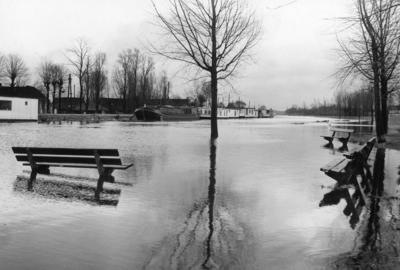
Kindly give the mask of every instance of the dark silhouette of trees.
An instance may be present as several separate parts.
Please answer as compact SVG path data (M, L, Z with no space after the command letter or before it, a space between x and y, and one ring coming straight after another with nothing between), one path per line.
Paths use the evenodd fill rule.
M53 64L51 67L51 85L53 86L52 99L53 100L52 107L52 113L54 113L57 105L55 102L55 98L58 89L59 97L58 111L62 110L61 109L61 96L63 85L67 78L67 71L63 65L59 64Z
M198 68L200 77L209 76L211 83L212 94L211 103L211 138L218 138L217 114L218 82L229 78L237 73L237 69L239 65L251 59L251 51L257 43L262 34L261 25L256 19L254 10L250 9L248 1L244 0L211 0L207 1L197 0L169 0L169 17L164 16L153 2L157 20L156 24L162 32L165 39L161 41L159 47L150 44L152 51L173 60L179 60L184 66Z
M322 102L315 100L309 107L305 104L301 107L294 105L290 108L286 109L286 114L291 115L327 116L338 116L339 118L344 117L355 116L360 117L371 116L371 124L373 124L373 104L374 106L373 97L373 91L369 85L364 85L352 92L344 90L340 90L336 92L334 97L331 102L325 100Z
M94 100L96 108L96 111L100 110L99 109L99 100L106 87L108 81L107 76L107 69L106 71L105 66L107 59L106 54L102 52L97 52L99 53L96 53L92 71L91 74L91 83L93 91L92 100Z
M83 79L85 83L85 87L84 88L85 92L84 92L86 96L85 101L85 110L87 114L88 112L90 102L91 84L91 79L93 62L92 61L91 55L89 55L86 57L85 66L85 70L84 77Z
M58 67L59 71L58 72L57 84L59 96L59 101L58 108L59 114L61 111L61 97L63 92L64 92L63 88L64 84L68 79L68 70L61 64L59 64ZM55 106L54 102L53 101L53 106Z
M0 78L3 72L4 66L5 58L0 52Z
M88 56L89 58L90 52L92 47L90 43L86 38L81 37L76 39L70 47L66 49L67 53L71 56L65 55L65 56L69 63L74 67L73 74L78 78L79 82L80 90L80 94L79 99L80 97L79 108L81 114L82 112L83 88L84 78L86 71L86 63Z
M3 77L4 77L9 80L10 85L12 88L16 86L23 86L27 84L29 82L30 78L29 70L26 65L25 63L19 55L15 54L9 54L4 60L4 69L2 73Z
M47 104L46 103L47 110L46 108L47 113L50 113L50 89L52 74L53 62L47 59L43 59L37 68L37 73L39 76L46 90Z
M155 67L155 63L153 60L153 58L145 55L142 55L141 64L140 84L140 90L142 95L143 103L145 104L147 98L151 98L153 93L154 88L155 76L154 71Z
M128 93L129 79L129 73L131 68L131 64L130 57L131 51L129 50L125 50L118 54L118 58L117 60L118 66L115 67L113 73L113 78L114 88L117 94L123 101L123 111L125 114L126 110Z
M129 94L130 98L132 101L131 106L132 104L132 113L138 106L139 108L139 94L138 96L140 70L141 60L141 55L139 49L135 48L134 50L128 49L128 52L131 70L130 71L128 79L129 79Z

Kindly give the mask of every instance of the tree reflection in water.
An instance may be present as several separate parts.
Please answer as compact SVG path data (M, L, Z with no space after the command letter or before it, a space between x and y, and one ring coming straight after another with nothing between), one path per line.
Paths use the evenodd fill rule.
M247 269L251 269L251 262L254 262L254 254L253 243L250 231L244 224L239 222L232 214L230 208L224 204L224 201L222 193L217 204L216 195L216 156L217 144L216 140L210 140L210 157L209 180L207 196L193 204L182 225L175 230L175 233L165 236L151 255L148 262L143 269Z
M333 263L334 269L400 269L400 264L398 259L400 256L398 227L397 227L399 212L398 199L391 198L384 192L385 168L385 148L377 148L372 177L363 190L368 194L366 218L362 221L361 225L358 229L358 237L356 240L356 245L353 252L344 255L334 259Z
M212 264L211 259L211 243L214 230L214 215L213 217L214 208L216 179L216 140L211 138L210 143L210 173L209 182L210 180L208 191L209 218L209 234L206 243L206 258L202 266L205 269L210 269L210 264Z

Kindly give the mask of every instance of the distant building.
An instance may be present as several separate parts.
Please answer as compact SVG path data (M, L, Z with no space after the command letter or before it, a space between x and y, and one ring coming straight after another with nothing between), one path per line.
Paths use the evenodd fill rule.
M88 109L86 112L86 105L84 100L82 100L82 105L80 105L80 98L73 98L61 97L61 108L59 108L60 102L60 98L55 98L53 104L59 113L64 114L62 113L67 113L80 114L80 106L82 106L82 113L88 112L88 114L99 113L108 114L123 113L123 100L115 98L100 98L98 108L96 111L96 106L94 102L90 101L88 105Z
M46 98L39 90L34 87L29 86L21 87L16 87L12 88L3 86L0 83L0 121L38 121L38 114L43 113L45 108L46 102Z
M90 114L96 113L109 114L120 114L124 113L124 100L120 98L99 98L99 103L97 111L96 106L94 102L92 101L89 102L87 113ZM80 114L80 105L79 98L72 98L62 97L61 102L59 98L55 98L53 104L54 108L57 109L57 112L62 114L65 113L71 113ZM148 106L165 105L181 107L189 106L190 104L189 99L147 99L145 103L147 107ZM132 100L126 100L125 109L126 114L133 113L134 109L133 108ZM82 100L82 113L86 113L86 105L84 100ZM62 104L60 109L60 103Z

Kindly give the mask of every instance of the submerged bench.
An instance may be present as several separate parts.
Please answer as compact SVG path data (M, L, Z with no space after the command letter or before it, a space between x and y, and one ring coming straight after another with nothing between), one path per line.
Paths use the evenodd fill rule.
M332 128L329 130L333 132L334 133L330 136L324 135L320 135L330 143L328 144L332 144L333 139L337 138L339 141L343 143L343 146L347 145L348 142L352 133L354 132L354 129L346 129ZM344 134L343 136L339 136L335 133L340 133Z
M355 150L347 154L344 154L344 158L339 158L332 161L319 169L322 171L328 176L332 178L337 181L339 185L348 184L352 178L359 174L365 175L363 168L367 165L367 161L369 156L376 141L376 138L371 138L366 144Z
M132 166L134 164L123 165L119 155L118 149L98 149L76 148L54 148L32 147L11 147L16 157L17 161L22 162L24 166L30 166L32 170L28 184L28 188L32 189L32 184L36 177L37 173L42 174L49 174L50 172L49 167L87 168L98 169L99 177L95 194L95 199L100 200L100 194L103 190L103 182L115 182L112 172L117 169L124 170Z

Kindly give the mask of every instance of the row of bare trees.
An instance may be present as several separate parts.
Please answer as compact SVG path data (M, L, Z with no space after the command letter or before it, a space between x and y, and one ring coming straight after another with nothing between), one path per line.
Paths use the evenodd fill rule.
M354 11L353 16L344 19L346 29L352 31L350 35L346 34L344 39L338 39L340 47L339 52L342 61L337 73L335 74L339 81L343 82L349 79L364 78L368 80L372 86L374 99L375 123L378 142L385 142L388 129L388 104L389 96L396 91L399 83L400 37L400 17L399 6L400 4L398 0L354 0Z
M53 103L52 110L53 114L56 108L56 104L54 102L56 96L57 90L60 98L63 91L64 85L67 79L68 73L67 69L61 64L55 64L51 61L47 59L43 59L37 68L37 73L46 91L47 103L47 113L50 113L50 93L52 96ZM61 108L61 103L59 103L58 108ZM51 86L54 87L51 92Z
M141 105L145 104L147 99L165 99L167 98L170 85L166 72L164 70L158 77L155 73L155 63L152 57L142 53L136 48L134 49L126 49L119 53L116 65L114 67L112 75L112 85L115 95L123 100L123 107L124 111L133 110Z
M121 51L112 71L111 80L108 79L107 57L104 52L92 53L92 44L85 38L77 38L66 51L65 56L67 64L54 63L51 59L43 58L36 68L34 73L38 78L34 85L43 91L47 98L47 112L55 112L55 109L62 110L61 97L67 96L65 89L71 74L77 78L79 85L78 93L79 99L79 112L88 111L90 104L94 104L96 112L100 110L100 98L108 96L114 96L123 100L123 112L133 112L135 108L145 104L146 100L156 98L160 99L168 97L170 84L165 70L157 77L155 73L155 63L153 58L142 53L137 49L129 49ZM1 79L11 86L23 86L30 83L31 73L20 56L15 54L4 56L0 55L0 71ZM57 96L59 103L55 103ZM65 68L69 64L69 69Z
M72 74L78 79L79 85L79 112L82 113L83 109L83 102L87 113L91 100L95 105L96 111L99 110L99 100L108 89L108 82L106 66L107 58L105 52L98 52L93 55L92 52L92 43L85 38L81 37L76 39L70 47L65 50L68 52L64 55L72 68L71 70Z

